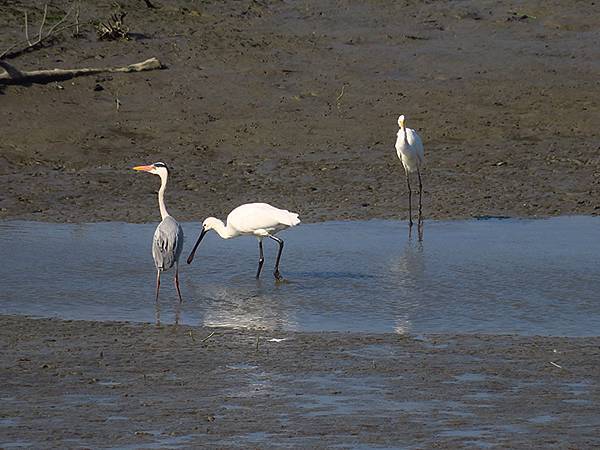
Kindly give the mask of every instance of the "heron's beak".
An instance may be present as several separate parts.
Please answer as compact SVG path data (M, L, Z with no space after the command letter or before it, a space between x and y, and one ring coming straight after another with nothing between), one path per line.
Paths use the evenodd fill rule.
M133 170L140 171L150 171L154 168L153 167L152 165L147 165L145 166L139 166L133 167Z
M195 253L201 241L207 232L209 230L207 230L203 228L201 233L199 237L192 250L192 251L187 259L187 263L189 264L193 261Z

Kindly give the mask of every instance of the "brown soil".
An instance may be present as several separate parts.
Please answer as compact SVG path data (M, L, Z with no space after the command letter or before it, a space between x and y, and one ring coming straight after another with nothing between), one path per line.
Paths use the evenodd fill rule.
M477 215L514 215L597 214L600 210L600 182L598 78L600 55L597 36L600 2L531 1L524 4L501 1L430 2L234 1L162 1L159 8L147 9L142 1L122 0L132 40L100 43L89 25L81 38L74 38L67 33L44 48L8 61L21 69L62 68L133 63L156 55L169 68L154 72L85 77L43 85L0 87L0 180L5 188L0 194L0 217L56 221L156 221L158 214L155 195L158 179L129 170L133 165L161 160L172 166L173 174L167 195L171 213L181 220L199 220L210 214L223 215L239 203L262 200L299 212L304 221L407 217L405 178L394 149L397 116L403 112L425 141L427 166L424 176L426 218L456 218ZM33 34L42 14L41 2L12 0L0 2L0 42L9 43L24 37L22 9L28 9ZM111 12L111 2L82 2L82 21L106 19ZM48 19L55 22L69 3L52 1Z
M0 403L0 447L19 444L29 448L333 448L545 448L597 448L600 444L598 416L600 339L493 336L428 336L417 339L390 334L379 335L328 333L278 333L261 335L257 346L254 332L218 329L207 341L211 329L201 328L30 319L0 316ZM286 340L273 343L272 337Z

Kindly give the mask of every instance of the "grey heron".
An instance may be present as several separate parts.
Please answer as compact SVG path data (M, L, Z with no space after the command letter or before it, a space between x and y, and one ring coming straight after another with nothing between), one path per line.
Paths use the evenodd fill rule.
M273 274L277 281L282 280L279 270L279 264L284 244L283 240L275 236L277 232L296 225L300 223L298 214L285 210L277 208L265 203L251 203L238 206L229 213L226 226L221 220L211 217L204 220L201 233L194 247L187 260L188 265L192 262L197 248L207 232L213 229L222 239L228 239L243 235L251 235L257 237L259 244L259 260L256 278L259 278L264 261L262 240L266 237L276 241L279 245L278 252Z
M143 171L160 176L161 180L161 185L158 194L158 201L162 220L157 227L154 234L152 245L152 254L157 271L156 286L156 300L158 303L161 272L168 270L175 266L175 285L180 303L182 299L179 284L178 267L178 263L183 247L183 241L184 237L182 228L178 223L167 211L164 200L164 195L169 173L167 166L161 162L157 162L153 164L133 167L137 171Z
M397 138L395 146L398 157L401 161L405 170L408 189L409 211L409 225L411 228L413 224L412 217L412 207L411 198L412 194L409 174L417 171L419 186L419 213L418 220L420 225L422 218L422 185L420 169L424 163L424 151L422 141L420 137L415 130L405 127L405 115L400 115L398 119L399 130L397 134Z

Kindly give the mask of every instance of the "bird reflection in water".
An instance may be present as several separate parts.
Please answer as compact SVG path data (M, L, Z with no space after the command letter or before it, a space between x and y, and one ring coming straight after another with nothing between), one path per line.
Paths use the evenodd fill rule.
M422 238L415 241L409 237L405 244L401 254L393 256L389 263L392 287L397 300L397 305L398 309L395 315L395 321L394 332L400 334L408 334L412 328L412 324L410 318L410 311L417 307L420 300L419 296L414 296L420 292L420 287L425 276L425 267L424 248Z
M422 217L423 216L419 216L417 226L417 240L420 242L424 241L423 240L424 228L424 223ZM409 241L412 240L412 226L409 226L408 233L408 237Z
M214 327L226 327L271 330L297 330L298 326L290 311L285 305L283 298L279 298L277 286L269 286L263 287L260 283L254 284L255 288L213 286L212 288L204 289L210 299L203 318L203 325Z

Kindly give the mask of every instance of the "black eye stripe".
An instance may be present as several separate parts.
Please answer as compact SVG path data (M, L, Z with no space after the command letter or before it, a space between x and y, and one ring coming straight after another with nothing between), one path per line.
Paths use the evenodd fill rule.
M153 164L154 167L163 167L168 169L168 168L165 164L161 162L158 162Z

